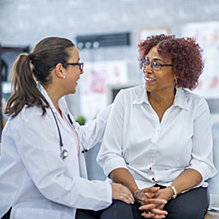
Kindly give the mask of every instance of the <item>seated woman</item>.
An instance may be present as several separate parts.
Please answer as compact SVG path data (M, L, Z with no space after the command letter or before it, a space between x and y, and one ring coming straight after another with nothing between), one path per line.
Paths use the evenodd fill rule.
M200 219L204 217L208 207L207 186L207 180L217 173L213 163L212 154L212 140L210 116L208 105L204 98L190 92L186 88L192 90L197 86L199 77L203 69L203 64L200 46L191 38L178 38L174 36L159 35L149 37L139 44L140 64L144 74L145 85L123 90L117 95L107 125L104 139L97 160L107 176L115 182L123 184L130 189L137 202L127 207L132 207L134 218L154 218ZM150 205L151 199L165 199L167 203L154 206ZM145 194L145 187L158 187L156 191ZM159 214L159 209L163 209L166 213Z

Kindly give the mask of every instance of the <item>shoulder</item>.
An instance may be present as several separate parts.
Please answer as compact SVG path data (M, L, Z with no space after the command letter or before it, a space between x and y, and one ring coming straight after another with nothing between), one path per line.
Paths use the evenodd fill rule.
M202 102L207 103L207 102L204 97L198 95L192 92L185 89L182 89L185 95L187 102L200 103Z
M186 103L187 103L189 109L193 110L194 111L198 111L196 110L200 111L205 110L209 111L209 107L207 102L204 97L198 95L192 92L185 89L181 89L184 94Z
M46 119L47 115L47 111L43 116L43 112L42 108L35 106L31 107L27 107L25 106L18 115L14 118L9 118L8 123L10 123L10 125L12 129L18 127L22 125L30 125L32 126L39 123L40 125L42 121ZM34 121L34 124L33 123Z
M45 116L42 116L42 109L38 107L24 107L21 111L16 117L12 118L10 117L7 122L2 132L4 136L4 138L13 138L16 143L25 139L21 137L25 135L27 140L30 136L30 132L32 132L39 136L40 129L41 130L48 130L52 128L52 126L48 128L49 122L47 122L47 129L43 128L43 127L45 123Z

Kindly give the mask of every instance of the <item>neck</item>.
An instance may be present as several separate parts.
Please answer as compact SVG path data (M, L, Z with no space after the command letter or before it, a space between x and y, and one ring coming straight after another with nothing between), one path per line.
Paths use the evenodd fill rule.
M173 103L175 95L175 88L172 90L157 92L148 92L148 98L150 102L152 101L157 103L160 104L164 104L169 105Z
M154 109L158 116L161 123L161 121L163 116L166 110L172 105L174 101L175 93L174 91L170 92L166 92L160 93L148 92L148 99L153 109Z
M57 110L60 114L60 116L61 114L62 116L61 111L58 104L59 99L63 96L61 95L57 92L57 89L55 89L52 87L46 87L46 88L44 87L48 95L53 103L53 104Z

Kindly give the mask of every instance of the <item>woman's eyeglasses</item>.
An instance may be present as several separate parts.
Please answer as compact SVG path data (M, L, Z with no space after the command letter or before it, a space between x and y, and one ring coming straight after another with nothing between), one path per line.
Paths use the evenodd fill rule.
M83 70L84 63L62 63L62 65L74 65L72 66L78 65L80 70L80 71L84 71ZM56 66L56 65L52 67L51 66L50 71L54 69Z
M151 66L151 68L156 71L162 70L161 69L162 67L169 66L174 66L171 64L166 64L163 60L159 59L154 59L151 61L150 62L149 57L146 56L145 59L140 59L140 67L144 67L145 68L149 66L150 64Z

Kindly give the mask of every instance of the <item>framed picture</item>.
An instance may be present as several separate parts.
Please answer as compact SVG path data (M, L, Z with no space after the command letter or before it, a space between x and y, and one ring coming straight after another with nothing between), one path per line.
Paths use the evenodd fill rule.
M139 42L141 42L141 41L146 39L148 36L155 35L164 34L169 35L170 33L170 31L168 27L160 27L156 28L143 28L139 30Z
M112 102L113 103L114 100L117 94L118 94L121 89L125 89L140 85L138 82L138 84L136 83L124 83L122 84L108 84L107 87L107 98L108 104L109 106Z
M97 114L108 106L107 99L107 85L110 84L118 85L122 86L122 84L126 84L128 81L128 67L126 61L120 60L122 61L107 61L91 62L87 62L84 68L85 74L81 76L80 81L81 114L85 117L87 121L93 120Z
M219 54L219 21L209 21L211 22L189 23L182 27L182 35L184 36L193 37L203 50L202 55L204 63L204 67L203 72L200 77L198 86L193 90L193 92L208 99L219 99L219 76L218 72L219 66L218 60Z

